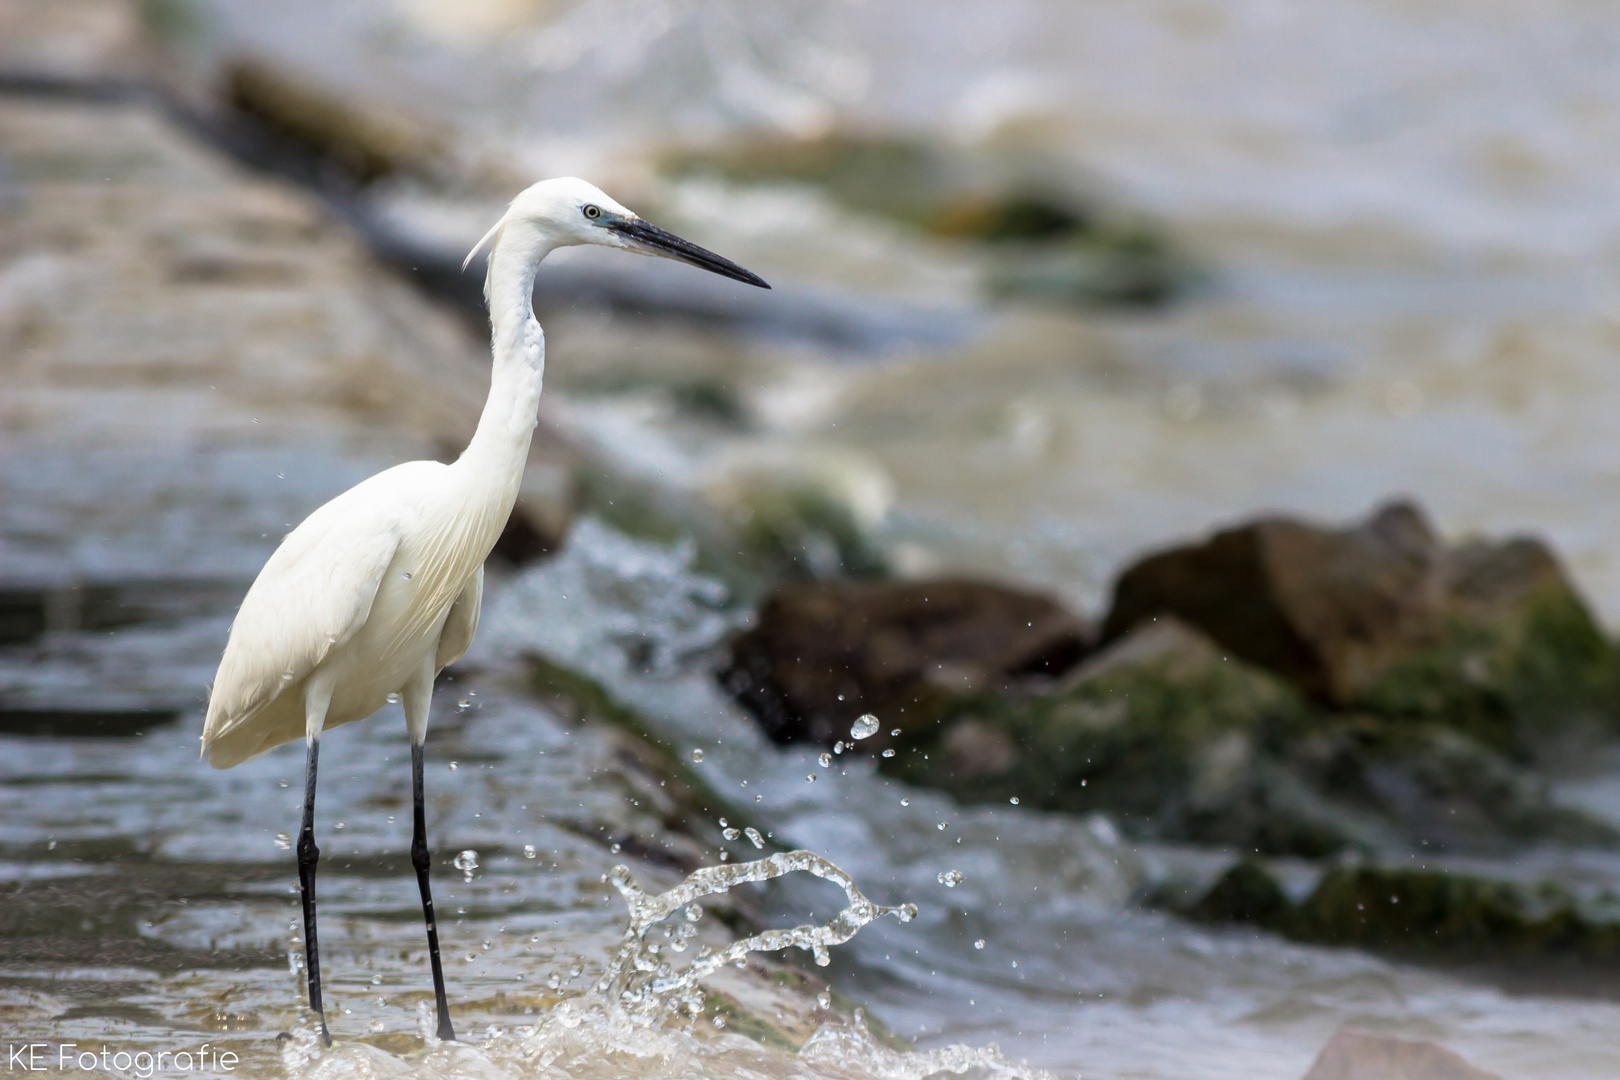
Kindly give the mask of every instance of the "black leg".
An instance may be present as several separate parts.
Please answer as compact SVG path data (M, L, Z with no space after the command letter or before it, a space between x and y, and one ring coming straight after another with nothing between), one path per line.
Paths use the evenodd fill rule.
M445 1041L455 1041L455 1036L449 1015L434 908L430 890L429 873L431 862L425 835L424 783L423 772L423 745L414 743L411 748L414 815L413 839L411 857L417 876L422 902L427 934L438 1017L438 1037Z
M327 1026L322 1002L316 922L315 878L319 852L314 839L314 811L319 745L319 740L308 743L305 793L302 824L297 847L297 853L303 912L307 978L310 1007L319 1015L323 1046L330 1046L332 1041Z

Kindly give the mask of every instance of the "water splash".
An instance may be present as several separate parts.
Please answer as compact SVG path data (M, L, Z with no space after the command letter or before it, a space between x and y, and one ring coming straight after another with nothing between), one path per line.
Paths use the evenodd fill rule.
M745 863L703 867L689 875L679 886L655 896L647 895L622 863L607 876L628 905L630 920L619 950L593 992L608 1001L628 1006L660 1005L679 992L694 988L701 979L727 964L744 960L749 953L797 947L811 952L818 966L830 963L829 947L847 942L862 928L886 914L908 923L918 912L914 904L883 906L868 899L848 874L831 861L808 851L796 850ZM737 941L722 950L701 952L685 969L676 972L650 952L644 938L652 927L684 908L690 923L694 904L702 897L725 893L738 884L765 881L801 870L842 887L849 904L825 924L766 930Z
M943 1073L992 1076L1000 1080L1053 1080L1050 1073L1005 1059L995 1044L981 1049L957 1044L929 1051L896 1051L883 1046L871 1038L862 1023L852 1028L827 1025L817 1030L799 1051L800 1059L812 1064L831 1068L848 1075L880 1077L890 1080L923 1080Z

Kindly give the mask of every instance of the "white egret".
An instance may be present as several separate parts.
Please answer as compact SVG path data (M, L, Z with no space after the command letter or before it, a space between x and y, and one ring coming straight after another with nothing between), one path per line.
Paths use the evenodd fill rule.
M512 512L527 457L542 387L545 339L531 305L539 263L558 247L592 244L674 259L762 288L770 287L754 273L645 222L584 180L547 180L524 190L472 252L491 244L485 286L492 327L493 368L489 396L469 446L454 463L410 461L373 476L321 506L284 538L249 590L234 621L210 695L202 746L214 768L228 768L302 735L307 743L306 785L297 853L302 897L309 1001L330 1044L321 997L315 902L314 806L320 738L325 729L369 717L392 698L402 699L411 749L414 815L412 854L424 911L441 1039L452 1039L431 893L424 817L423 749L435 676L468 649L478 624L485 560Z

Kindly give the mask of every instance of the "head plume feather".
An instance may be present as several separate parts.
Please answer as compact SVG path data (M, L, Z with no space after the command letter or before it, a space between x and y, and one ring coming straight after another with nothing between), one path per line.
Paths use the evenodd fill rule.
M509 207L506 212L478 242L469 252L464 260L461 268L464 273L476 255L487 247L492 251L494 245L503 229L506 225L511 212ZM486 268L485 296L488 300L488 272Z

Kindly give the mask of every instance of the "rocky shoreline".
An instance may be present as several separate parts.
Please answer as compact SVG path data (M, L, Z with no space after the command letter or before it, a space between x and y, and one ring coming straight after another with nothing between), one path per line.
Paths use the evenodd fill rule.
M1534 539L1442 543L1416 507L1399 502L1346 529L1270 517L1144 558L1120 574L1111 609L1095 636L1052 600L995 585L954 581L786 586L765 600L756 626L734 637L720 680L778 741L813 740L844 754L876 754L881 771L912 784L945 790L962 803L1017 803L1082 815L1104 812L1133 837L1213 845L1248 855L1399 861L1415 855L1506 854L1537 843L1613 848L1620 838L1614 824L1551 799L1548 775L1620 739L1620 651L1600 631L1551 552ZM1572 897L1549 885L1536 903L1514 901L1515 889L1437 870L1330 870L1315 894L1296 908L1255 864L1241 862L1188 908L1201 918L1251 921L1302 940L1383 948L1434 937L1428 955L1475 959L1496 946L1516 955L1580 953L1604 963L1615 915L1575 915ZM1367 891L1437 896L1399 906L1396 924L1374 924L1350 910ZM852 721L875 713L880 736L859 742L847 736ZM1450 929L1472 918L1472 938Z

